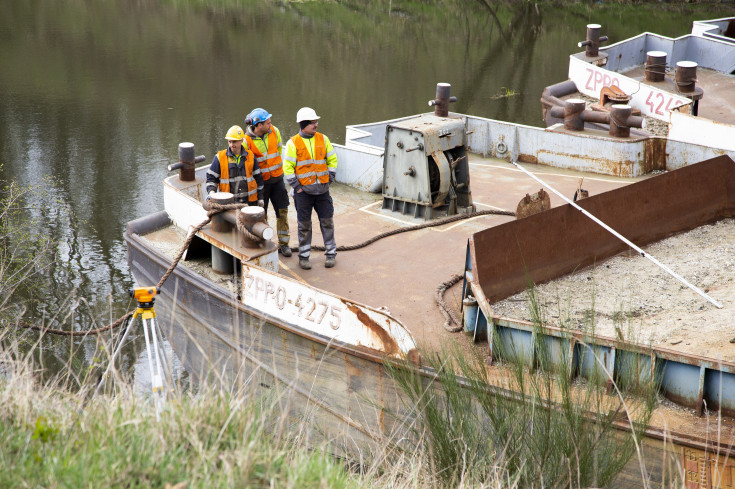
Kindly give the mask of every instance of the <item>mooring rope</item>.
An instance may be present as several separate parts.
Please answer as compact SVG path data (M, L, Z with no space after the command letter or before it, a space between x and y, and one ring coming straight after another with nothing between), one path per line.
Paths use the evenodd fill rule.
M463 278L463 274L454 274L448 281L444 282L437 287L435 294L435 300L442 314L446 318L443 327L450 332L458 332L463 328L462 323L456 315L454 310L448 306L444 300L444 293Z
M367 246L381 239L401 233L439 226L465 219L487 215L498 215L515 216L514 212L502 210L487 210L464 214L460 214L441 220L397 229L379 234L359 244L337 247L337 251L347 251L356 250ZM197 232L209 223L214 215L227 210L243 208L248 205L243 203L229 204L218 204L207 201L204 206L207 211L207 218L191 229L184 243L167 270L159 281L157 287L162 287L180 261ZM435 299L445 320L444 327L447 331L456 332L462 329L461 322L453 311L443 300L444 292L462 279L462 275L455 275L447 281L439 285L435 294ZM95 335L118 327L126 323L135 312L129 311L112 323L96 329L81 331L73 331L49 328L18 322L23 328L35 330L45 333L67 336L80 336ZM312 246L315 251L324 251L324 247ZM252 239L259 240L257 236L248 233ZM298 251L298 247L291 247L292 251ZM452 321L456 326L451 326Z
M433 227L439 226L458 221L475 217L487 215L496 215L515 216L515 212L502 210L485 210L464 214L460 214L447 218L418 225L405 227L396 229L379 234L361 243L355 245L341 246L336 247L336 251L350 251L359 249L369 245L381 239L402 233ZM311 249L317 251L326 251L323 246L312 245ZM298 251L298 247L291 247L291 251Z
M207 202L207 218L197 225L193 227L187 238L170 266L159 281L157 287L161 287L169 277L178 264L184 253L188 248L196 233L211 221L212 216L229 209L240 209L248 204L226 204L224 205ZM119 327L127 322L133 315L135 311L129 311L115 321L105 326L91 330L79 331L56 329L49 328L42 326L32 325L21 321L16 324L24 328L62 336L82 336L95 335Z

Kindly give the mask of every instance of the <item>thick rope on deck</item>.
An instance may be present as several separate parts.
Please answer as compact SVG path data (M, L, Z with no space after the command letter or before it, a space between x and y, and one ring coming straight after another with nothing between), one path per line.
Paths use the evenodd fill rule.
M444 295L447 290L464 278L462 274L455 274L448 281L444 282L437 287L435 294L435 300L442 314L445 318L444 329L450 332L457 332L462 330L463 326L461 321L456 315L454 310L445 303L444 299Z
M422 224L400 228L385 232L377 235L359 244L343 246L338 246L336 251L347 251L356 250L367 246L381 239L403 233L433 227L439 226L466 219L487 215L496 215L515 216L515 212L502 210L487 210L464 214L459 214L448 218ZM312 245L311 249L317 251L325 251L324 246ZM298 251L298 247L291 247L291 251Z

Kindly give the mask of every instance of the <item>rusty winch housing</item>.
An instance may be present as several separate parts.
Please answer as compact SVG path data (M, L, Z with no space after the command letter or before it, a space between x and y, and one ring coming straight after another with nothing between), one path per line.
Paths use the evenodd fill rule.
M437 85L437 98L428 103L435 106L435 112L387 125L385 143L383 185L383 208L406 215L427 220L438 217L474 211L470 187L469 165L466 150L466 131L464 118L450 115L447 110L448 104L455 97L449 97L449 85L441 83Z

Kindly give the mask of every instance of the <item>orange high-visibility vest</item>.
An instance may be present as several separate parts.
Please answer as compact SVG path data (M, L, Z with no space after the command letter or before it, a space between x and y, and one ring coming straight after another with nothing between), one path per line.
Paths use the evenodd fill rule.
M254 160L253 153L247 151L247 156L244 163L246 172L246 176L248 195L248 201L253 202L257 201L257 183L253 176ZM229 158L227 154L227 150L222 150L218 152L218 156L220 167L220 180L218 190L222 192L230 192L230 183L235 181L229 178Z
M264 181L268 180L272 177L280 177L283 173L281 154L281 145L278 141L278 137L275 128L273 128L267 138L266 143L266 148L267 154L264 155L256 145L254 141L250 136L246 135L247 145L250 150L254 153L256 162L260 167L262 176Z
M326 154L326 147L323 134L317 132L312 139L314 155L312 156L307 148L303 138L297 134L291 138L294 144L297 153L296 157L297 161L295 167L294 172L300 183L303 187L317 182L322 183L329 183L329 172L327 167Z

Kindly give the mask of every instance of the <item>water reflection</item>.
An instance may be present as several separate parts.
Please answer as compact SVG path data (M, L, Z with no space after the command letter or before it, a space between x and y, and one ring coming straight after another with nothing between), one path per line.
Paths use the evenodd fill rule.
M581 5L567 9L540 8L526 1L488 9L471 0L447 0L426 5L415 13L400 9L399 2L368 2L360 13L332 3L251 3L245 8L183 7L166 2L5 0L0 17L0 94L0 179L39 184L43 175L53 179L29 209L36 226L59 242L60 261L45 275L44 293L27 317L35 319L54 317L78 296L89 302L89 312L74 315L75 328L92 328L133 308L125 291L132 285L122 235L126 222L162 208L161 179L167 174L166 165L177 160L177 143L190 140L207 159L224 146L223 133L257 105L268 108L285 137L296 132L295 112L301 106L313 106L321 116L320 127L335 142L344 142L344 125L389 119L426 111L437 82L449 82L459 100L452 110L532 125L542 125L539 97L544 86L567 78L567 57L584 36L586 22L598 22L613 42L655 27L661 34L678 35L689 32L692 19L718 16L686 11L671 13L642 6L600 8ZM71 349L59 346L59 357ZM59 345L68 340L46 339Z

